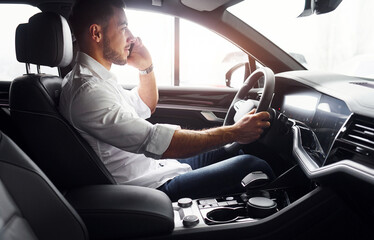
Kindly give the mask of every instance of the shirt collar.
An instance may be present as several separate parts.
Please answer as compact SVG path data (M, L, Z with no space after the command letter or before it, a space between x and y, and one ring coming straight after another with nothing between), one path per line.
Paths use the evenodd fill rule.
M79 64L83 65L89 69L93 72L97 74L100 78L104 80L111 79L116 79L114 75L106 69L103 65L98 62L93 58L87 54L82 52L78 51L76 58L76 62Z

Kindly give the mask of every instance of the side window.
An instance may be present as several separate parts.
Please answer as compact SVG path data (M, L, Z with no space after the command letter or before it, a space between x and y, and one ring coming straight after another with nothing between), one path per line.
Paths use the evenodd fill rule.
M161 14L126 9L126 13L129 23L129 28L134 36L140 36L143 42L151 53L158 85L171 86L195 86L226 87L225 82L225 75L228 70L239 63L243 63L248 61L247 55L241 50L230 42L217 34L192 22ZM113 65L111 71L116 74L122 84L137 84L138 78L138 71L128 66L119 66Z
M129 24L129 28L133 35L140 38L151 54L157 79L157 84L167 86L173 85L173 65L174 43L173 45L174 37L174 21L173 17L168 16L155 13L131 10L125 9ZM116 75L119 81L123 84L137 84L138 80L138 70L126 65L124 66L112 65L111 71Z
M41 11L33 6L18 4L0 4L0 28L2 31L2 37L0 40L0 81L8 81L13 79L26 73L25 63L19 63L16 58L15 43L15 33L17 26L21 23L26 23L31 16ZM57 68L42 67L41 70L43 72L57 74L58 72ZM36 67L31 65L31 69L34 73L36 71Z
M206 86L225 87L225 74L234 66L239 63L243 63L248 61L248 57L244 52L227 40L213 32L194 23L184 20L180 20L180 86ZM244 70L243 72L242 79L244 78Z

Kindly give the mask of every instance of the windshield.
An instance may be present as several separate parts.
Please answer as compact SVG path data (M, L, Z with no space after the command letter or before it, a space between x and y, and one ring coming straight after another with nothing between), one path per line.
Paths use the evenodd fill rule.
M370 78L374 79L374 13L373 15L374 4L374 0L343 0L336 10L330 13L305 17L297 17L303 11L305 0L246 0L229 8L228 11L235 15L269 39L292 56L309 70L318 70L339 73L354 76Z

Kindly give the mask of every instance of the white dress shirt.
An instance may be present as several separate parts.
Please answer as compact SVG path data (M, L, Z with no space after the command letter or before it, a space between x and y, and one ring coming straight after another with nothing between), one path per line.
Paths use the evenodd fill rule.
M174 177L192 170L189 165L180 163L173 159L158 160L168 147L175 130L180 126L164 124L152 124L145 120L150 117L151 113L149 108L141 99L136 88L130 91L123 89L114 76L103 66L85 53L78 52L74 69L64 78L60 101L60 112L78 131L88 142L118 183L156 188Z

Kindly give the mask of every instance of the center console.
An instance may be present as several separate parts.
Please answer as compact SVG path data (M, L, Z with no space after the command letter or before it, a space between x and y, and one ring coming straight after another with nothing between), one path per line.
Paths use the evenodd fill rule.
M212 231L214 229L232 229L236 232L240 226L246 228L250 225L252 230L254 226L269 220L274 220L275 216L278 216L280 211L284 213L295 207L293 203L297 202L314 189L309 187L311 182L305 176L302 170L297 166L293 166L271 182L267 181L265 176L259 172L253 172L249 174L243 179L242 184L246 189L241 193L229 195L195 199L183 198L176 202L172 203L174 214L174 234L182 234L198 232Z
M194 200L187 198L183 198L173 204L174 216L176 228L190 228L201 227L211 225L225 224L239 222L252 222L269 216L290 204L290 202L286 191L282 190L278 190L258 191L255 190L244 193L225 196L199 199Z
M105 185L87 186L67 191L65 197L80 215L84 222L90 235L97 239L111 239L157 237L171 239L206 239L205 234L226 237L238 234L243 231L247 234L258 234L254 231L259 226L268 228L268 224L264 224L264 220L268 223L275 220L280 221L279 215L285 216L286 212L290 213L293 203L310 191L301 180L302 170L298 167L293 167L270 183L266 181L266 176L260 172L249 173L243 180L242 185L246 187L245 192L230 195L195 199L182 198L173 204L165 193L157 190L143 187L120 185ZM269 225L269 229L280 224L279 223ZM298 186L302 186L302 191L296 190ZM299 209L294 216L300 216Z

